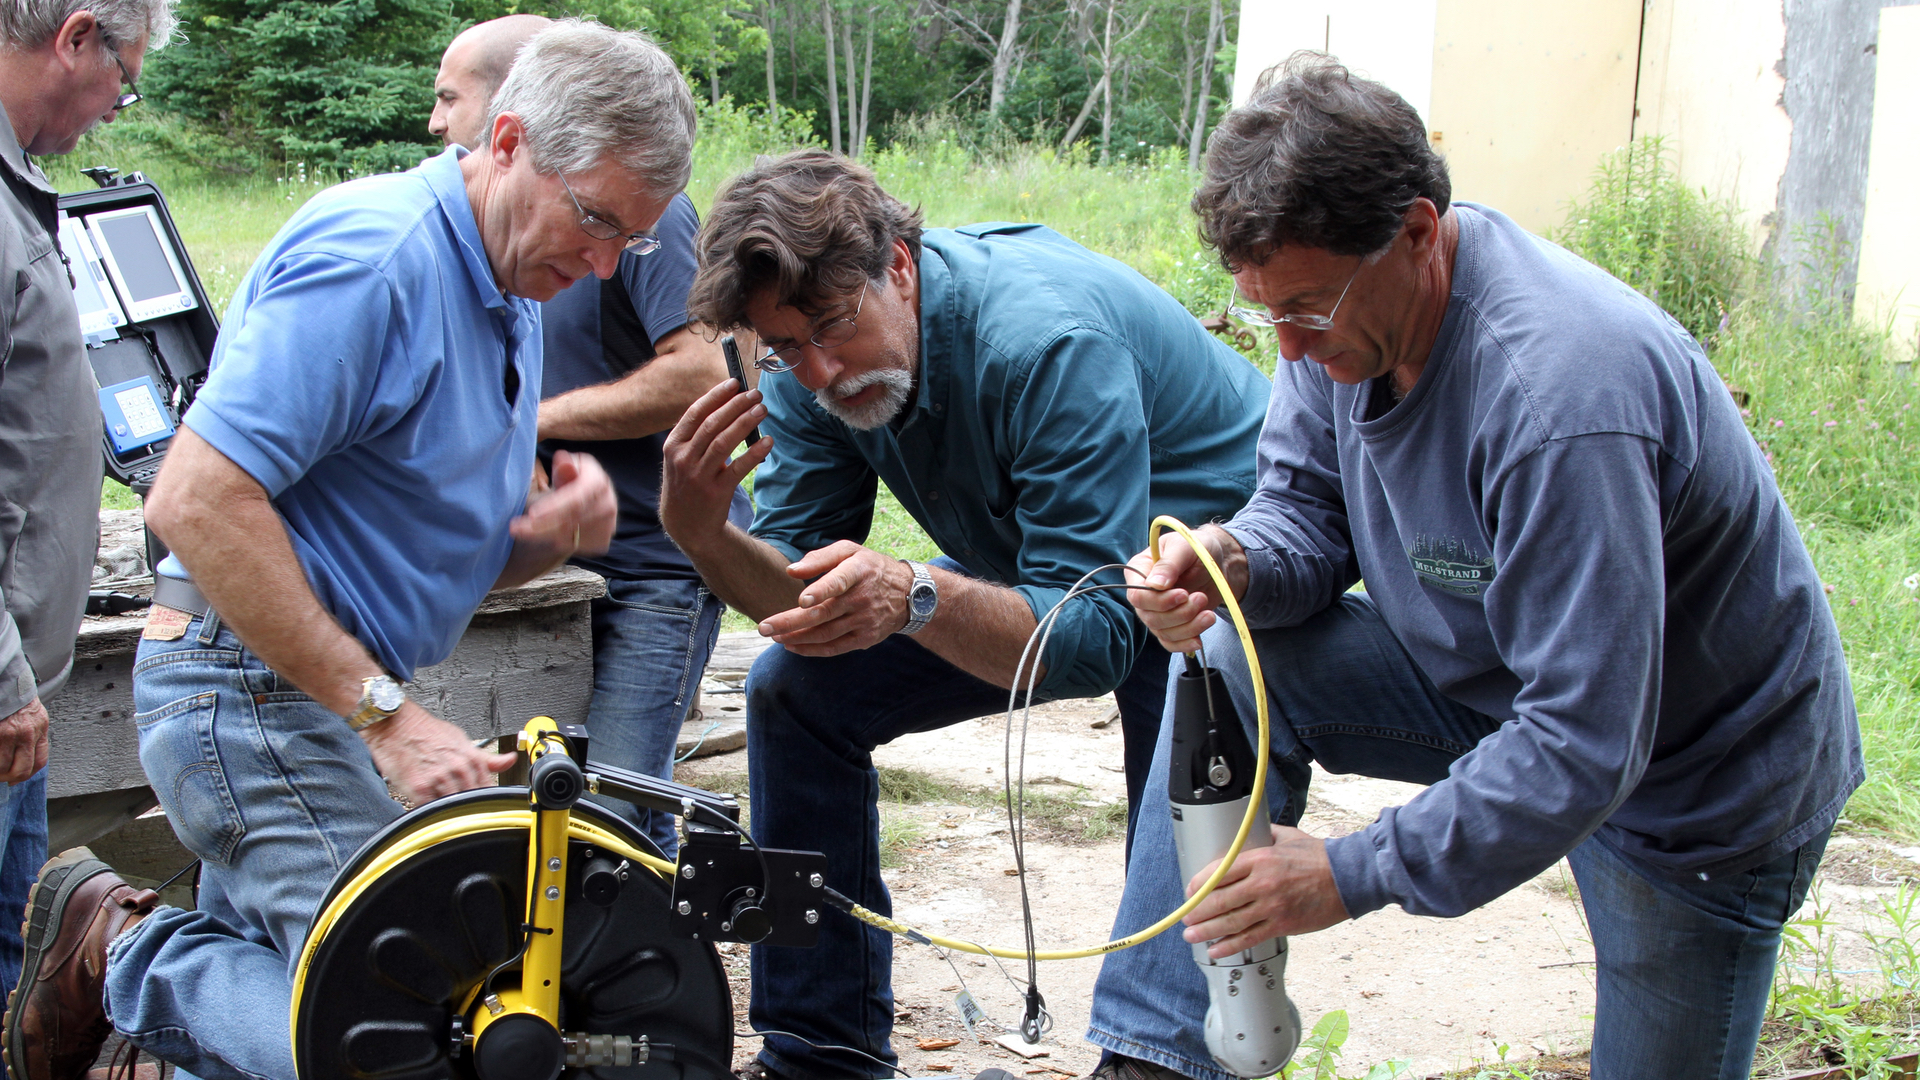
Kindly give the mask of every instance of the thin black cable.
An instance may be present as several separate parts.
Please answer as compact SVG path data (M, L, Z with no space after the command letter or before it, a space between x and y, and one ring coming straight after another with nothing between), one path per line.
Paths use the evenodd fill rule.
M1095 575L1113 569L1125 574L1130 567L1110 562L1084 573L1039 621L1022 652L1011 683L1003 761L1005 798L1009 817L1009 838L1013 847L1022 906L1023 933L1026 946L1027 970L1026 1006L1021 1029L1022 1038L1031 1045L1053 1025L1037 984L1037 948L1024 856L1024 768L1033 699L1052 630L1069 601L1092 592L1137 588L1124 582L1087 584ZM1021 739L1017 781L1015 775L1012 745L1012 716L1019 703L1021 674L1027 674L1026 703L1021 712ZM1018 803L1014 796L1017 783Z
M831 1051L844 1051L859 1056L912 1080L912 1074L903 1069L857 1049L841 1045L816 1043L794 1033L773 1029L742 1032L737 1030L733 1034L735 1038L763 1038L767 1035L779 1035L797 1040L816 1050Z
M483 983L479 999L484 1003L493 994L492 987L498 975L507 968L522 960L528 951L535 928L534 923L538 889L537 877L529 876L527 909L522 928L522 939L518 952L490 970ZM532 873L536 874L542 862L539 811L535 811L530 827L532 854Z
M201 860L196 858L163 882L154 888L154 892L162 892L188 873L201 866Z

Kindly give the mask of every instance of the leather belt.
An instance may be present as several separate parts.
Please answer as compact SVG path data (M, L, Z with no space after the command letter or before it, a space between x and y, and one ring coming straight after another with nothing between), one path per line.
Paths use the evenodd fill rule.
M194 616L204 616L212 607L202 593L189 581L175 578L162 574L156 574L154 591L152 597L153 603L178 610Z

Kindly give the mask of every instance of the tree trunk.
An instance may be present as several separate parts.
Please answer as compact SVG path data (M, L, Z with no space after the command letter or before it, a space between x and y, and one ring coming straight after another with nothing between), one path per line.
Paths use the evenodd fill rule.
M859 134L861 124L857 91L858 59L855 53L851 12L841 20L841 37L844 50L845 70L845 85L848 141L845 153L850 157L857 159L865 148Z
M715 61L710 63L709 72L711 102L715 107L719 105L721 93L720 88L720 74L718 65Z
M871 93L874 35L874 19L878 9L869 8L867 14L868 18L865 30L865 46L864 69L862 79L861 112L859 127L859 133L863 146L868 134L871 111Z
M1183 140L1188 137L1190 119L1193 115L1193 88L1196 80L1194 51L1194 44L1190 35L1192 8L1190 4L1182 7L1182 23L1180 37L1183 56L1180 85L1181 107L1179 118L1175 125L1178 136Z
M777 92L774 0L765 0L765 27L767 34L767 41L765 61L767 86L767 101L769 114L777 114L779 105Z
M1017 47L1022 5L1022 0L1007 0L1007 6L1003 23L992 61L989 104L989 118L996 118L1002 106L1008 89L1009 77Z
M1210 97L1215 53L1219 47L1224 23L1221 0L1211 0L1206 49L1201 58L1201 68L1196 108L1189 139L1188 160L1190 169L1198 169L1208 127Z
M1078 136L1089 118L1095 105L1105 91L1106 79L1104 75L1096 82L1062 140L1059 149L1064 152Z
M829 144L830 151L836 153L842 152L840 113L838 101L838 80L836 66L837 45L833 17L833 0L822 0L822 12L827 71L826 95L829 112L830 131Z
M1110 160L1110 151L1112 119L1112 79L1113 63L1112 40L1114 12L1120 0L1108 0L1102 49L1102 120L1103 128L1101 140L1100 165L1107 165Z

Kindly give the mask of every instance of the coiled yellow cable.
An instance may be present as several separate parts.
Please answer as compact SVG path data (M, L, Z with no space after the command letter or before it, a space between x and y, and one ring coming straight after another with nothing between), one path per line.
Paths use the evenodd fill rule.
M1257 722L1256 769L1253 784L1254 795L1235 837L1213 875L1185 902L1156 923L1136 933L1098 945L1080 948L1036 951L1035 960L1068 960L1102 955L1135 946L1154 937L1178 923L1218 886L1243 848L1255 821L1264 818L1269 742L1269 714L1264 680L1250 630L1222 570L1186 525L1171 516L1161 515L1151 522L1149 542L1157 560L1162 529L1170 529L1187 539L1218 591L1219 597L1227 608L1243 648L1252 678ZM1010 959L1026 959L1027 950L990 946L929 934L855 904L849 910L854 917L885 931L953 950Z

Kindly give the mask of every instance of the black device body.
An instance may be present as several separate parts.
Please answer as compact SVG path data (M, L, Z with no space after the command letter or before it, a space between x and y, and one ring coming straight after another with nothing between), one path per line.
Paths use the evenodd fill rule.
M744 367L735 338L731 335L725 335L720 342L730 377L734 379L741 393L747 393L751 388L745 376ZM747 434L746 444L749 448L761 440L761 433L757 426Z
M176 427L206 375L218 331L218 321L159 188L138 171L116 178L112 169L93 168L86 171L100 186L93 190L62 194L58 199L59 210L68 218L84 220L96 213L151 206L162 229L158 239L170 249L195 304L186 310L144 318L129 316L115 338L87 337L87 357L101 387L108 387L144 376L152 378L160 394L167 420ZM165 456L172 437L124 451L116 450L111 434L102 436L108 476L144 495ZM71 273L77 275L91 272L81 253L62 250ZM112 289L111 282L98 281L101 290Z

